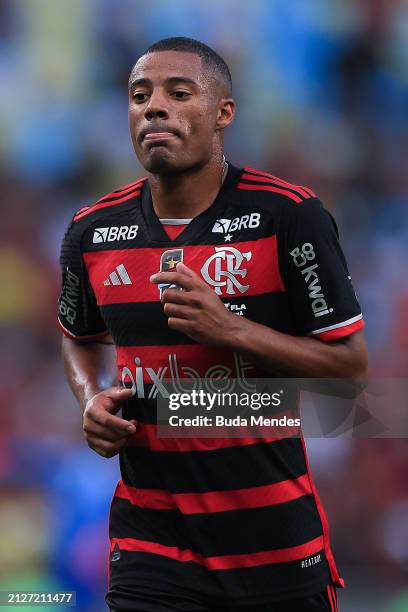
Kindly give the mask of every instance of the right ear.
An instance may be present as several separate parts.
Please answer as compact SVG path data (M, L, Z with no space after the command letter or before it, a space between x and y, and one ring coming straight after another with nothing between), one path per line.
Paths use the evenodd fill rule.
M224 129L229 126L232 122L234 118L235 114L235 101L231 98L221 98L219 102L218 114L217 116L216 129L220 130Z

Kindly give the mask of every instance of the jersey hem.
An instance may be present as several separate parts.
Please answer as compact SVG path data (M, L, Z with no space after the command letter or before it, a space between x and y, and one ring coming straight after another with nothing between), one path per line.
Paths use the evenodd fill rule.
M71 339L79 341L85 341L94 339L101 338L109 334L109 330L105 330L101 332L95 334L82 336L78 336L72 333L64 327L60 320L58 318L57 320L59 327L60 325L61 330L65 336Z
M307 588L305 587L298 590L285 591L277 597L276 592L263 595L259 597L238 598L222 600L221 605L229 605L227 606L241 605L245 606L250 605L261 605L271 602L275 603L289 601L309 597L322 591L330 584L337 588L335 583L326 577L324 580L315 581L312 585ZM219 605L217 602L215 605Z
M330 341L342 338L353 334L365 327L365 323L361 315L356 321L350 324L346 323L342 325L321 333L312 332L312 336L324 341Z
M225 599L208 597L203 594L193 590L187 589L180 593L179 596L182 600L183 595L190 595L202 602L204 606L237 606L260 605L271 603L286 602L298 599L309 597L322 591L329 585L339 588L343 586L330 579L329 572L327 572L328 575L321 579L314 581L308 585L295 589L287 590L279 592L270 592L257 596L253 596L230 598ZM115 602L115 591L109 590L106 596L107 604L114 607L118 604ZM144 586L154 597L154 589L152 592L152 584L146 584L143 585L138 582L139 587ZM121 597L120 607L123 608L123 593L119 591L117 595ZM129 596L130 611L134 603ZM178 595L175 590L171 595Z

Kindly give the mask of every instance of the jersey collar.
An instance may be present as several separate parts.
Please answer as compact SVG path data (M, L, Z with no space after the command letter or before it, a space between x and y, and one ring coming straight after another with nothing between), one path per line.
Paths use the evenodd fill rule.
M228 197L235 189L239 178L243 170L234 166L228 161L228 172L219 192L211 206L195 217L179 235L175 240L171 241L168 236L154 210L152 200L150 188L148 181L144 183L141 196L142 213L145 220L148 233L151 240L155 242L176 244L180 243L184 244L203 232L208 227L210 223L220 217L228 201Z

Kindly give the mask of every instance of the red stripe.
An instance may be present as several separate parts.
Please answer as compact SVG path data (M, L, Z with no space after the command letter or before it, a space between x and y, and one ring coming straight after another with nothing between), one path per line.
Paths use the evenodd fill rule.
M262 182L272 183L289 188L296 192L304 198L306 199L310 198L310 194L301 188L297 186L292 185L282 180L275 177L270 176L260 176L253 174L246 173L248 174L242 174L241 179Z
M120 193L125 190L129 188L138 185L140 182L141 184L144 182L149 178L147 177L143 177L139 179L132 183L127 184L121 187L116 189L112 192L113 194L118 193Z
M317 197L315 193L308 187L296 185L289 182L281 178L275 176L270 173L265 172L257 170L249 167L244 169L255 174L267 177L272 179L276 182L281 185L286 186L298 191L303 194L305 191L306 197L312 196L310 197Z
M154 509L179 509L181 513L186 515L206 513L212 513L263 507L275 505L291 501L312 493L307 473L296 479L287 480L269 485L232 490L208 492L204 493L193 493L171 494L164 490L137 489L126 485L121 482L116 493L117 497L123 498L140 507Z
M338 339L352 334L361 329L365 328L365 323L362 318L354 323L318 334L311 334L315 337L325 341L330 341Z
M315 499L316 505L322 526L323 534L322 538L324 545L324 549L330 572L333 582L340 587L344 587L344 581L340 576L337 569L331 548L330 543L329 530L328 521L323 507L317 492L317 490L311 475L304 438L300 437L302 445L310 485Z
M63 326L59 319L57 319L57 321L64 335L71 339L78 341L96 340L97 339L105 336L110 333L108 330L104 330L104 331L93 335L77 336L76 336Z
M311 197L315 197L316 199L317 195L308 187L304 186L302 186L302 189L306 191Z
M180 549L176 547L172 547L153 542L130 538L113 538L111 541L111 551L117 543L120 549L137 552L144 552L161 555L182 562L194 562L205 567L209 570L224 570L247 567L254 567L269 564L293 561L316 554L322 549L323 541L322 535L313 540L301 545L288 548L264 551L256 553L250 553L207 557L188 549Z
M135 302L148 302L159 301L160 296L157 286L150 282L150 276L159 270L161 256L169 247L148 248L112 250L88 252L83 255L91 283L99 305ZM226 291L226 286L221 287L222 292L221 297L227 298L245 296L258 295L270 292L285 290L279 271L279 267L276 235L254 241L239 242L232 245L219 245L227 247L231 246L239 250L243 253L251 253L249 262L245 258L241 265L241 270L247 270L246 276L237 278L245 286L250 286L242 294L239 289L234 288L234 295L229 295ZM216 251L214 245L203 245L201 246L183 246L184 262L202 278L201 270L206 262ZM132 285L115 285L105 286L104 282L120 263L124 265L132 281ZM209 275L214 275L215 261L209 265ZM269 253L269 257L265 257L265 253Z
M332 599L331 590L331 585L329 585L326 587L326 591L328 600L330 607L330 612L335 612L335 611Z
M297 196L291 192L286 190L275 187L263 185L253 185L242 183L238 183L238 189L258 191L269 191L277 193L284 195L288 197L297 203L303 202L303 199Z
M114 200L119 197L121 197L137 189L140 189L143 185L143 181L139 181L134 184L126 188L123 188L120 192L116 193L117 192L112 192L108 194L97 200L96 205L100 203L104 202L109 199L110 201Z
M332 585L328 585L327 587L327 591L328 597L330 603L331 609L332 612L337 612L338 608L337 607L337 595L336 595L334 587Z
M336 589L331 584L331 590L334 604L335 612L338 612L337 595Z
M74 218L78 215L85 211L86 210L87 210L92 207L90 205L86 205L88 206L85 206L80 209L75 213Z
M256 437L252 436L244 437L219 437L215 438L201 437L188 438L166 437L157 437L157 425L139 422L136 433L130 436L127 441L127 446L143 448L148 448L154 451L175 451L179 452L202 451L209 451L236 446L245 446L263 443L268 444L280 440L282 440L283 436L276 437L268 436Z
M332 590L334 603L334 607L336 608L336 612L340 611L339 610L337 602L337 592L334 586L332 586Z
M123 481L119 481L118 485L115 491L115 497L128 500L133 505L143 508L162 510L177 509L178 506L173 497L168 491L156 489L141 489L132 487L124 484Z
M114 201L106 202L94 205L83 212L75 215L73 220L76 221L80 219L97 210L103 209L103 208L115 205L128 200L135 197L139 196L141 192L140 191L136 191L129 194Z

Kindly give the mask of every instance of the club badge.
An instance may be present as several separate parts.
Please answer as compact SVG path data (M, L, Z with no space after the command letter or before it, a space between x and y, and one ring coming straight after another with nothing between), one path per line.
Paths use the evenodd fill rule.
M179 262L183 262L183 249L170 249L172 250L167 250L161 255L160 262L160 271L165 272L169 271L170 272L175 271L176 267ZM174 284L170 284L162 283L158 285L160 292L160 298L164 290L170 288L179 288Z

